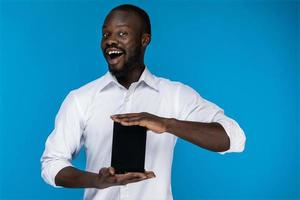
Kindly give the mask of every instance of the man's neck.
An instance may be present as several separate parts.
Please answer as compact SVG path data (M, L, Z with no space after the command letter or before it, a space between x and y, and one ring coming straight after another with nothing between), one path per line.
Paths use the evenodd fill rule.
M136 67L129 71L128 72L126 75L118 77L116 77L117 81L126 88L128 89L132 83L137 82L142 74L145 68L145 66L143 65L140 67Z

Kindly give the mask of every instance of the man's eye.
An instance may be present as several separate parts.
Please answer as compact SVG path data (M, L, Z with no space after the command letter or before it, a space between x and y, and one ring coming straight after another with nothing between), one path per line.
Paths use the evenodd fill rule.
M128 33L126 32L120 32L119 35L123 37L124 36L128 35Z
M104 38L106 38L110 35L107 33L103 33L102 36Z

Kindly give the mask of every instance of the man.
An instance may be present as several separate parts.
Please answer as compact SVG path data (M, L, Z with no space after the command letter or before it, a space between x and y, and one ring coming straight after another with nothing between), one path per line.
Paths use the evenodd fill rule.
M106 18L103 25L103 35L101 43L103 54L108 64L109 72L98 79L84 86L69 93L61 107L55 122L55 128L47 140L45 150L41 159L42 165L42 176L46 182L56 187L86 188L85 193L85 199L133 199L140 200L173 199L170 185L171 168L173 156L173 151L177 137L181 138L209 150L222 153L229 152L240 152L244 150L245 137L243 132L235 121L225 116L220 108L202 98L191 88L183 84L154 76L149 71L144 63L144 56L146 48L151 40L151 30L149 17L143 9L130 5L122 5L113 9ZM147 127L147 137L145 161L145 170L151 170L144 173L138 173L132 172L124 174L116 174L114 169L110 167L113 129L113 120L126 126L137 125ZM87 160L86 170L82 171L72 166L71 161L73 156L77 154L84 144Z

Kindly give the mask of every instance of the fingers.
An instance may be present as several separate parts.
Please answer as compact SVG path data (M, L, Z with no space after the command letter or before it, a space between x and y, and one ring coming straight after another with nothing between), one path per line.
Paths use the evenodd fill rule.
M115 170L113 167L109 167L107 168L103 168L99 170L99 175L101 183L101 187L99 188L104 188L116 185L125 185L131 183L142 181L147 179L154 178L155 176L154 172L150 171L145 171L144 173L136 172L131 172L123 174L115 174Z
M153 178L153 176L146 173L140 173L131 172L124 174L116 175L117 181L118 183L122 185L132 183L137 182L151 178ZM153 171L152 173L154 174Z
M145 173L148 178L155 178L156 177L153 171L146 171Z
M134 117L143 115L143 113L127 113L123 114L116 114L111 116L111 118L116 119L121 119L127 117Z
M141 126L144 124L142 123L144 118L142 117L137 116L139 117L124 118L120 120L119 119L119 123L120 123L125 126L139 125Z
M127 126L137 125L146 127L146 121L149 114L144 112L140 112L142 113L135 113L119 114L111 116L111 118L112 120L122 124L122 125Z
M130 172L128 173L122 174L118 174L116 175L117 179L121 182L127 180L134 179L138 178L136 179L144 179L148 177L143 173L140 173Z
M134 178L132 179L123 181L122 184L123 185L127 185L127 184L139 182L148 179L146 178Z
M133 115L129 116L121 116L123 117L114 116L110 117L115 121L122 124L122 125L127 126L137 125L141 125L143 123L141 123L144 118L143 116L139 115Z

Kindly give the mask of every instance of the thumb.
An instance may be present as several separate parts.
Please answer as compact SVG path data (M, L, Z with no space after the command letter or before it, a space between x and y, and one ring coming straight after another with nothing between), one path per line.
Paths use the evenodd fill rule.
M109 167L108 170L109 174L111 175L115 175L115 169L113 167Z
M99 172L99 176L103 177L107 177L110 176L109 168L104 167L100 169Z

